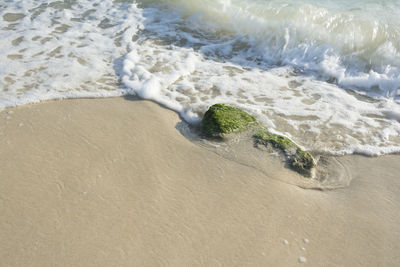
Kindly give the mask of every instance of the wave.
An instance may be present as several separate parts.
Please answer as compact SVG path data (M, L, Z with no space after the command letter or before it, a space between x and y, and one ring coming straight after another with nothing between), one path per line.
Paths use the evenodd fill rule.
M202 47L202 52L222 56L229 56L235 52L234 42L220 43L221 39L235 39L245 44L237 46L247 57L270 66L290 65L304 72L309 72L321 79L335 83L343 87L366 92L376 89L381 90L380 95L387 97L395 97L400 83L400 24L396 18L400 15L400 11L394 3L379 4L379 1L350 1L346 3L339 1L285 1L249 1L237 0L197 1L169 0L157 2L175 10L179 10L189 31L210 35L219 40L214 44ZM143 1L147 4L158 1ZM369 95L376 96L375 91Z

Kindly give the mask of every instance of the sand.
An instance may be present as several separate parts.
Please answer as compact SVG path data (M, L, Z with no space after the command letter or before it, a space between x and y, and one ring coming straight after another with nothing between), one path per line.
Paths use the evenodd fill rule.
M227 159L189 140L176 128L182 121L176 114L151 102L119 98L106 99L85 99L54 101L8 109L0 112L0 266L299 266L400 266L400 157L395 155L376 158L348 156L339 159L354 177L349 187L330 191L308 190L274 179L275 175L288 176L291 172L278 166L263 172Z

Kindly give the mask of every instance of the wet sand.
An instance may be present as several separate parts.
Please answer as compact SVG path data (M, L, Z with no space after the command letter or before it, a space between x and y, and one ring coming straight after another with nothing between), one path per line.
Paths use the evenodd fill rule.
M338 158L354 178L349 187L330 191L306 190L274 178L292 174L279 166L263 172L227 159L190 141L175 128L182 120L174 113L151 102L114 98L109 99L83 99L56 101L7 109L0 113L0 266L299 266L400 266L400 167L398 155L370 158L359 156L347 156Z

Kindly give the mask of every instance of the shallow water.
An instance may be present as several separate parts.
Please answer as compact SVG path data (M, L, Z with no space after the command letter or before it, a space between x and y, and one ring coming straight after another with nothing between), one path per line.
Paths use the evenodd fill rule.
M331 154L360 153L376 155L400 151L400 27L398 1L328 1L306 0L301 1L251 0L184 1L180 0L146 1L79 0L75 1L12 1L0 3L0 108L57 98L118 96L132 94L161 103L179 112L189 122L196 123L209 105L220 102L238 106L257 116L270 130L287 135L304 148Z

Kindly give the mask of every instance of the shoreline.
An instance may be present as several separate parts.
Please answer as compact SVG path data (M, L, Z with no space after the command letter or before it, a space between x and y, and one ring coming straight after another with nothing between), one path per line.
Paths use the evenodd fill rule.
M24 266L28 265L51 266L156 266L160 265L179 266L223 265L258 266L262 265L295 266L306 258L305 266L400 266L400 231L398 211L400 207L400 179L395 175L400 173L399 155L368 157L356 155L341 156L340 161L352 175L350 187L329 191L307 190L281 182L286 179L294 179L290 171L272 164L263 172L223 157L190 141L176 127L182 121L176 113L150 101L117 97L100 99L76 99L56 100L10 108L0 112L0 164L2 186L0 190L0 240L1 266Z

